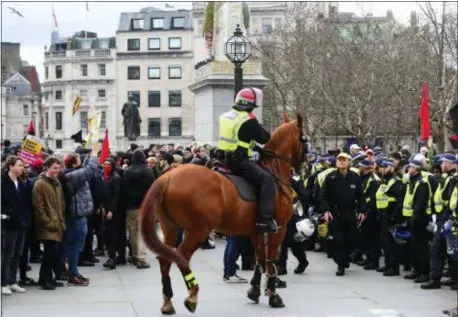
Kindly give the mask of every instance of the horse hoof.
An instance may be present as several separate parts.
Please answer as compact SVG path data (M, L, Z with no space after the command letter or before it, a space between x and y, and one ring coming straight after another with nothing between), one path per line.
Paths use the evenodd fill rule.
M259 287L251 286L249 290L247 292L247 297L251 300L255 302L257 304L259 303L259 299L261 294L260 289Z
M276 283L276 288L280 289L284 289L287 288L287 282L279 279L278 277Z
M176 312L173 306L167 309L161 309L161 313L164 315L172 315L176 314Z
M184 303L185 307L192 313L194 313L196 309L197 305L197 302L193 301L188 298L184 301Z
M285 307L284 302L283 304L282 298L277 294L273 294L275 295L270 296L269 301L269 306L271 306L273 308L281 308Z

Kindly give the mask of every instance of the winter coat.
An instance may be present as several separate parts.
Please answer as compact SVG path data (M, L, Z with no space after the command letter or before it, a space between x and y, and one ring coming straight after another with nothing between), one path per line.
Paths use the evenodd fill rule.
M38 240L49 240L62 242L64 233L66 229L65 214L65 201L62 186L58 180L49 178L43 173L37 179L33 188L32 197L33 205L35 209L35 221L36 235Z

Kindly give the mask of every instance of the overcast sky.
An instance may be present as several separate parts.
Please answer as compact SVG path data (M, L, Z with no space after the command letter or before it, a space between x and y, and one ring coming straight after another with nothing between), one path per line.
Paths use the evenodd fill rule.
M3 42L21 42L21 58L36 66L42 82L44 71L43 63L44 59L44 46L50 44L51 32L53 28L52 8L53 4L59 28L60 37L69 36L75 32L87 29L103 37L115 36L120 14L124 12L137 12L144 7L153 6L165 10L165 2L89 2L89 12L86 12L86 2L80 2L25 2L2 2L1 30ZM352 12L360 16L371 12L375 16L385 16L388 9L392 9L395 17L399 22L406 23L412 10L418 10L418 5L414 2L339 2L339 11ZM191 2L169 2L177 9L191 9ZM22 14L24 18L10 12L7 7L14 8Z

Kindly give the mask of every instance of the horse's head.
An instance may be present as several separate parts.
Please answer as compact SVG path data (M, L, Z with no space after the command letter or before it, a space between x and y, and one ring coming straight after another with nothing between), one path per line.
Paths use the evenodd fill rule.
M267 147L275 152L275 153L288 159L289 163L295 168L299 168L304 161L307 153L309 152L310 144L305 132L303 125L303 117L298 113L295 121L291 121L288 114L284 112L283 119L283 124L278 127L274 132L270 141Z

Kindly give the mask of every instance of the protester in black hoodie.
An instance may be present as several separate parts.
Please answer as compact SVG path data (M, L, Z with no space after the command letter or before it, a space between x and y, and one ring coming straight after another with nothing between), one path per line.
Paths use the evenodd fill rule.
M104 163L104 181L105 201L102 203L103 213L106 220L105 225L105 239L107 246L109 259L102 265L108 269L116 269L116 253L118 229L120 224L118 210L119 212L119 206L121 190L121 177L115 172L116 162L111 158L107 158Z
M136 221L138 212L144 197L155 179L153 171L146 165L146 157L144 153L141 149L136 149L132 155L132 165L125 170L124 175L123 191L124 195L124 202L126 210L126 220L130 238L130 244L132 248L133 262L139 269L148 268L151 266L146 262L146 251L142 239L139 238L139 230L137 221Z

